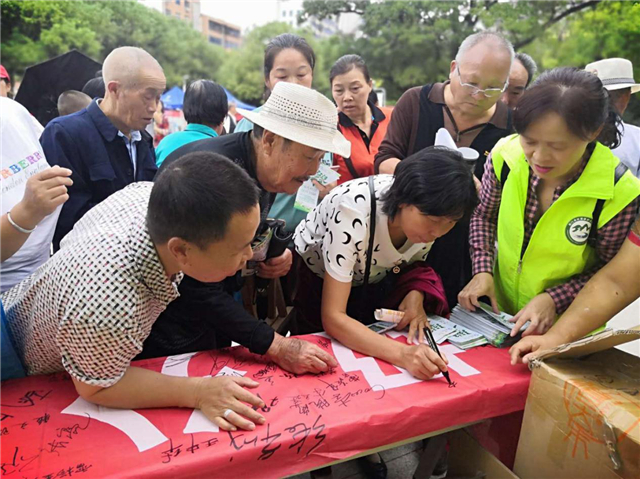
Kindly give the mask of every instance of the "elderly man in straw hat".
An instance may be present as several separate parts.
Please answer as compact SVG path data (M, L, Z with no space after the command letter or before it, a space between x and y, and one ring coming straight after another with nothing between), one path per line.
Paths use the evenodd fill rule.
M320 93L299 85L282 82L276 85L268 100L258 113L237 109L256 125L252 131L235 133L188 144L171 153L164 162L162 169L187 153L202 151L219 153L229 158L246 170L258 185L261 191L260 203L261 219L265 220L276 193L294 194L304 182L316 173L322 156L328 151L346 157L350 156L350 144L337 130L337 111L335 105ZM270 326L248 314L240 303L233 300L232 293L239 288L236 276L219 283L202 283L186 276L179 287L180 297L169 306L154 325L141 357L152 357L218 348L216 338L236 341L255 353L265 355L283 368L296 373L320 372L335 365L335 360L323 350L308 342L293 338L285 338L274 332ZM258 273L261 277L274 278L283 276L291 269L292 253L287 249L283 255L259 264Z
M621 117L624 113L630 100L631 94L640 92L640 85L633 79L633 66L630 60L620 58L610 58L588 64L584 69L594 73L600 78L604 86L608 91L615 110ZM640 128L623 122L623 134L620 145L612 151L632 172L635 176L640 178Z

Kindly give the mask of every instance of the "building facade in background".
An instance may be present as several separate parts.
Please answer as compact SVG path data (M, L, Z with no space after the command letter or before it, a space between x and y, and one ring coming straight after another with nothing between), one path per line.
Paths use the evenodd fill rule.
M167 16L179 19L189 23L194 29L202 33L210 43L219 45L228 50L237 49L242 45L242 36L240 27L225 21L205 15L201 13L201 0L163 0L162 5L162 12Z
M242 37L240 27L216 18L205 15L201 15L201 31L207 38L210 43L216 44L221 46L228 50L233 49L238 49L242 44Z
M162 12L167 16L186 21L191 24L192 28L201 31L200 10L201 7L200 0L164 0L162 7Z

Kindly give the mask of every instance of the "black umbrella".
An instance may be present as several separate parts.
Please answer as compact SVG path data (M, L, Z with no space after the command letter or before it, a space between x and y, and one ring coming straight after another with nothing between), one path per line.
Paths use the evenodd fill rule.
M101 69L101 64L76 50L74 50L39 64L27 68L15 99L25 107L45 127L48 122L58 116L57 105L57 100L60 94L68 90L76 90L81 91L86 82L94 77L96 72Z

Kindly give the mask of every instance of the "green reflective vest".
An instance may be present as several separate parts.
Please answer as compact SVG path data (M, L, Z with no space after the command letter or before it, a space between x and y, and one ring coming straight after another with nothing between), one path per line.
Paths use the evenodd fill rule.
M613 218L640 194L640 181L627 171L615 182L615 171L619 161L608 148L598 143L581 176L549 208L542 216L536 226L526 250L522 253L524 237L524 214L531 170L525 158L518 135L512 135L499 141L492 151L492 159L497 179L501 178L504 161L511 171L504 183L498 217L498 248L497 259L494 269L494 280L497 298L501 309L510 314L516 314L534 297L547 289L567 282L574 276L587 270L597 264L597 253L587 242L592 224L593 213L598 199L605 200L596 228L601 228Z

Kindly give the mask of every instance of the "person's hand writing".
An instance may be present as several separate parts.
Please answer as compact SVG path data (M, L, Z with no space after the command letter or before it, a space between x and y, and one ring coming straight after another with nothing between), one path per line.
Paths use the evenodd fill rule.
M511 331L510 335L514 337L527 321L532 322L522 334L523 337L534 334L543 334L551 328L556 316L556 309L554 301L549 294L545 292L538 295L531 299L528 304L513 317L510 321L515 323Z
M272 258L258 264L258 276L269 279L278 278L286 275L291 268L293 259L292 252L287 248L284 253L278 257Z
M445 372L449 369L447 367L448 361L443 353L441 359L437 353L425 344L422 344L414 346L408 346L403 350L400 366L409 371L416 378L424 380L430 379L441 372Z
M337 367L337 360L327 352L316 345L310 342L296 338L285 338L278 334L275 334L273 343L265 355L283 369L297 374L312 373L318 373L326 371L331 367Z
M265 403L257 396L249 392L246 388L256 388L260 384L248 378L224 376L211 378L201 378L196 390L196 400L197 408L201 410L206 417L225 431L234 431L238 429L253 430L256 424L264 424L265 418L249 406L254 406L258 408L264 407ZM225 418L225 410L232 410Z

